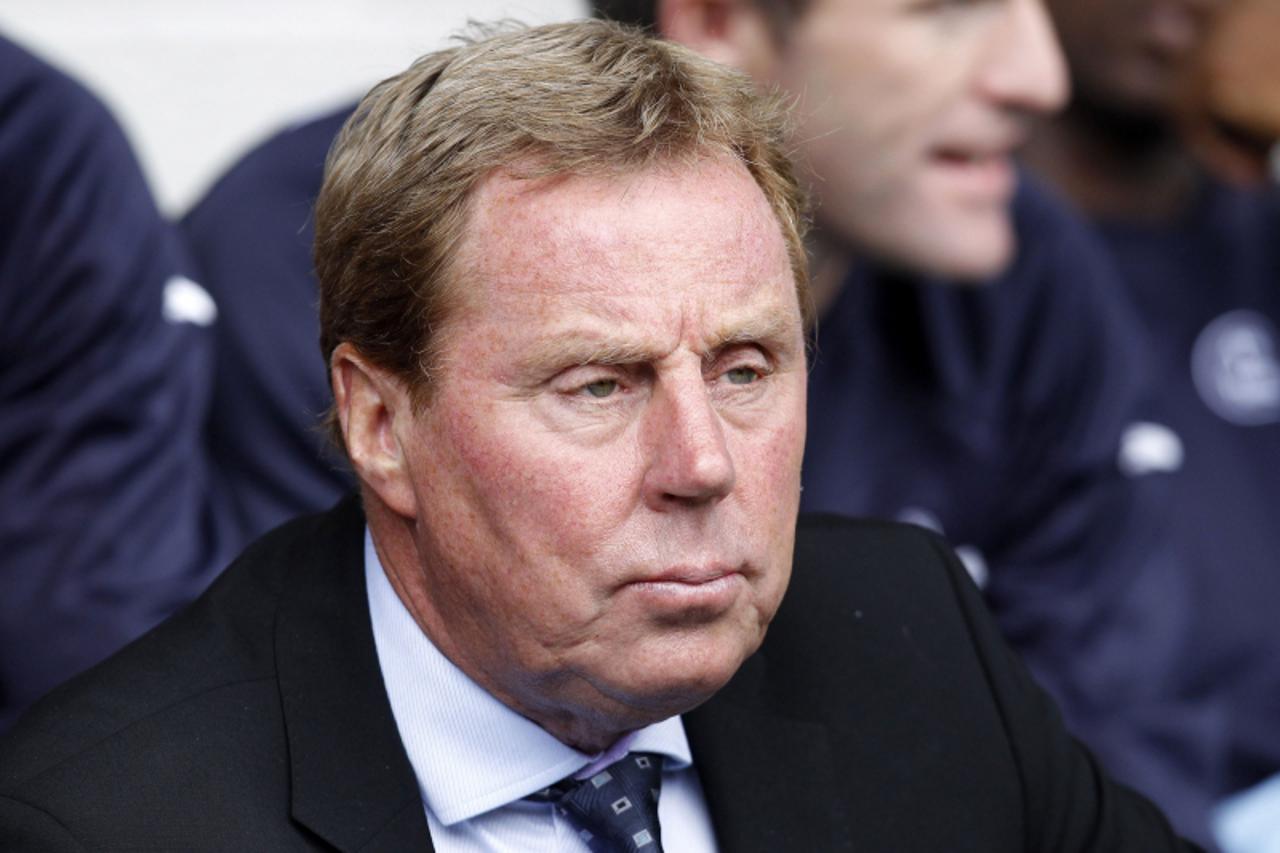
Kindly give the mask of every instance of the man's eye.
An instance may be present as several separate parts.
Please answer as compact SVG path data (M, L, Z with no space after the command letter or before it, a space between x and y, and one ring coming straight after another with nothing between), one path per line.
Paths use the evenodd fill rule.
M594 398L601 399L611 396L618 388L618 381L611 379L601 379L583 386L583 390L589 395Z
M760 378L760 374L753 368L749 367L738 367L728 370L725 374L725 376L731 384L740 385L750 384Z

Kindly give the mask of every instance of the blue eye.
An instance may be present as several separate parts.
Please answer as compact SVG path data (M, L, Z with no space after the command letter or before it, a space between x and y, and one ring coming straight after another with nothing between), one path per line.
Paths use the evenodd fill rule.
M725 376L731 384L740 385L750 384L759 378L759 374L755 369L748 367L739 367L728 370L725 374Z
M583 390L589 395L594 398L601 399L611 396L618 388L618 381L610 379L601 379L583 386Z

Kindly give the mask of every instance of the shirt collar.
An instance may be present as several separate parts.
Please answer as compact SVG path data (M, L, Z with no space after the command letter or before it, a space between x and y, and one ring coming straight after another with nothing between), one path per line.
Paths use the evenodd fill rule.
M374 637L384 683L398 730L427 808L445 826L469 819L543 789L586 768L593 771L632 750L656 753L666 756L668 768L689 767L692 757L680 717L673 717L638 730L599 756L573 749L493 697L445 657L418 626L388 580L366 529L365 544L365 577Z

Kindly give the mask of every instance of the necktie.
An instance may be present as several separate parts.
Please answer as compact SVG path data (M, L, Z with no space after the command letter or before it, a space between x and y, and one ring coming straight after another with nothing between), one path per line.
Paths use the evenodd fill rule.
M661 776L662 760L660 756L644 753L631 753L587 779L581 780L568 779L532 796L531 799L555 803L579 830L579 835L594 853L662 853L657 807Z

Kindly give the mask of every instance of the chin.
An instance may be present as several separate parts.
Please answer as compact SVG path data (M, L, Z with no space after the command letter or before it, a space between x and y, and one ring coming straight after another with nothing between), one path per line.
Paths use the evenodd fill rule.
M984 255L968 254L942 259L939 264L938 274L944 276L952 283L963 286L985 286L1009 268L1013 258L1012 251L990 252Z
M689 711L715 694L733 677L742 664L760 645L763 636L749 639L738 637L732 642L722 637L703 638L653 650L626 675L625 686L620 692L628 696L629 704L650 709L664 717Z
M860 249L880 262L914 275L935 276L957 284L982 284L1005 271L1013 260L1016 244L1008 203L1001 201L978 206L960 205L935 199L925 203L905 205L864 231Z
M916 271L945 278L952 282L964 285L982 285L1006 271L1013 261L1016 247L1016 243L1008 217L1004 212L972 227L958 228L941 227L935 230L933 240L918 244L907 266Z

